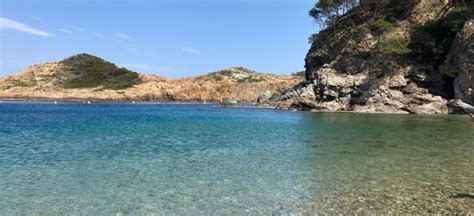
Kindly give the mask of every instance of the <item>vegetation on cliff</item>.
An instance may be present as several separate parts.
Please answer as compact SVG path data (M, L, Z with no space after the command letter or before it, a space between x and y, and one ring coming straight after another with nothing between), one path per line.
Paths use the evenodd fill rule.
M462 99L469 103L474 86L472 57L472 26L474 21L473 0L375 0L343 1L329 0L318 2L314 8L310 10L310 14L319 23L324 20L327 25L319 32L310 37L311 47L305 59L306 63L305 81L277 97L272 97L267 103L278 107L305 110L406 113L448 113L449 100ZM343 11L342 7L351 8Z
M325 29L327 26L329 24L339 17L347 12L359 4L359 0L319 0L315 5L309 12L309 15L312 16L321 28L321 29Z
M376 50L370 50L370 52L378 51L382 53L393 55L405 55L422 63L433 63L436 68L443 63L453 44L454 38L462 29L466 21L474 15L474 2L470 0L403 0L399 1L387 0L380 1L362 0L323 0L317 2L308 14L319 22L322 18L326 24L331 24L325 28L320 32L310 37L310 43L319 44L316 40L325 41L329 40L328 36L339 36L338 39L348 41L358 37L358 42L367 41L367 33L376 39ZM408 34L403 33L408 29ZM351 35L347 32L356 33Z
M409 48L412 52L412 56L417 58L418 60L426 62L434 62L436 67L437 67L443 63L453 44L454 39L458 32L463 28L464 24L473 13L472 8L465 6L458 6L447 12L448 13L439 19L431 20L424 24L416 26L411 32Z

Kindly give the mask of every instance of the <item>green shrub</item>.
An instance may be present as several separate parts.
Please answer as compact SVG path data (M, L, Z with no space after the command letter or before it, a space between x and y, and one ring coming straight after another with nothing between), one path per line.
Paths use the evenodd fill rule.
M468 11L462 8L452 10L449 14L442 18L434 21L428 22L421 26L415 28L411 33L411 41L409 46L414 56L420 60L428 62L434 62L438 65L442 63L452 46L452 44L456 35L462 28L469 15Z
M410 53L411 50L408 48L409 42L410 41L405 38L395 38L397 39L392 39L385 41L381 43L382 52L386 54L393 55L403 55L409 53Z
M363 25L359 26L356 26L354 29L355 34L356 34L361 37L364 36L370 32L371 30L367 27Z
M313 34L308 38L308 42L311 44L315 42L317 40L318 36L318 34L316 33L314 34Z
M396 26L394 23L387 21L383 19L379 19L381 20L378 20L369 24L369 28L374 35L378 36L382 35L386 33L392 32L395 30Z
M34 86L30 83L29 83L19 80L13 80L12 83L13 87L29 87Z
M456 6L458 7L454 7L451 11L452 14L461 14L470 13L471 9L470 7L466 6Z
M118 68L116 65L94 56L86 54L81 54L69 58L62 61L62 63L71 69L71 73L77 75L77 77L65 83L64 88L92 88L102 86L106 89L122 89L130 87L139 82L139 77L137 73L128 70L124 68Z
M219 81L223 81L224 79L224 77L219 75L214 75L213 78L214 76L214 80Z
M297 72L291 73L291 76L301 77L305 77L306 73L306 71L299 71Z
M264 81L264 78L260 77L256 77L248 76L250 77L246 77L238 80L238 83L246 83L259 82Z
M418 14L422 14L438 12L444 7L447 5L443 3L441 3L434 2L430 5L428 5L424 7L417 7L414 12Z

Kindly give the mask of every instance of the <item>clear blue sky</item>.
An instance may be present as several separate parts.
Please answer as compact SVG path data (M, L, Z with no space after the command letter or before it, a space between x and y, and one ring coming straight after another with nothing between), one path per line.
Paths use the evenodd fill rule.
M139 72L150 73L172 78L196 75L234 66L241 66L258 71L285 74L304 69L304 57L309 47L308 37L318 29L306 12L314 5L315 0L0 0L0 76L10 75L30 65L50 61L57 61L77 53L91 53L117 64Z

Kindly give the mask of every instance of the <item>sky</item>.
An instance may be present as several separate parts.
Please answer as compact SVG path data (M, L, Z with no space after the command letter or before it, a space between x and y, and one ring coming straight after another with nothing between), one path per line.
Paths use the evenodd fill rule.
M230 67L240 66L261 72L285 74L304 70L304 58L309 48L308 37L319 29L308 15L308 11L314 4L316 0L0 0L0 77L11 75L31 65L45 62L58 61L75 54L84 53L95 55L118 65L138 72L154 74L172 78L187 77L206 73Z

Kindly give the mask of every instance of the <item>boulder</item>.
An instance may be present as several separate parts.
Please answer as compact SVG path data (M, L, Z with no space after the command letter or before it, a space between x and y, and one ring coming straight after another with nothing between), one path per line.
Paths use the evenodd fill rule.
M261 94L258 96L257 101L257 105L262 104L269 102L269 101L274 95L278 95L278 92L270 91L271 90L267 90L265 91Z
M462 101L458 99L453 100L449 101L448 106L450 110L450 113L457 114L465 114L474 113L474 106L473 106Z

